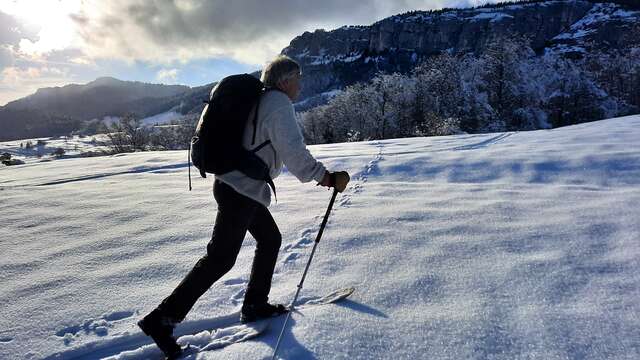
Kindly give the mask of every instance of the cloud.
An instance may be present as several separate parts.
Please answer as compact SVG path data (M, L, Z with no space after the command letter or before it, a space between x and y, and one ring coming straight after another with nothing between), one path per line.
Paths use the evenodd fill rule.
M35 39L35 32L22 24L14 17L1 11L0 12L0 71L9 66L13 66L15 62L15 49L22 39Z
M177 78L179 70L174 68L172 69L161 69L157 74L156 79L164 83L168 83L172 84L176 83Z
M4 68L1 73L3 84L23 84L27 82L33 82L33 80L47 80L44 82L49 82L52 80L56 80L60 78L64 78L67 74L67 70L54 67L28 67L24 68L12 67Z
M37 32L23 24L14 17L1 11L0 12L0 45L16 45L23 39L37 40Z
M236 0L232 1L212 0L60 0L52 3L38 1L0 2L0 105L9 100L32 93L38 88L81 81L86 82L100 76L114 76L126 79L175 83L178 79L195 86L216 80L231 73L251 71L257 69L285 48L295 36L321 28L329 30L345 25L367 25L389 16L411 10L476 5L494 0L366 0L356 1L328 0L311 2L302 0Z
M68 70L63 68L43 66L37 66L19 67L12 66L4 68L0 73L0 105L5 104L10 101L23 96L33 93L40 88L56 86L66 83L69 76Z
M14 59L12 50L8 47L4 46L0 46L0 71L6 67L8 66L12 66L14 63Z
M262 64L281 51L296 35L319 28L332 29L343 25L370 24L387 16L414 9L427 9L458 5L475 5L486 0L407 0L399 1L371 0L355 1L333 0L316 1L288 0L269 1L257 0L232 1L214 0L177 0L173 1L153 0L118 0L106 2L86 2L80 11L72 16L86 45L87 52L93 56L149 61L161 63L177 60L187 61L193 59L212 57L230 57L249 64Z

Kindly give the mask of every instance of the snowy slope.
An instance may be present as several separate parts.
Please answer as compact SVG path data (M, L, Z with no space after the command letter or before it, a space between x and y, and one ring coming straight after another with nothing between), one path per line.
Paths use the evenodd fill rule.
M180 119L183 115L179 113L172 111L161 113L148 117L141 120L142 124L149 126L167 124L172 121Z
M5 153L9 153L13 159L18 159L26 163L43 162L54 160L58 158L53 153L60 148L64 150L63 158L70 157L77 157L84 153L93 152L101 152L110 150L107 146L101 145L107 142L107 137L103 134L90 136L81 136L76 135L72 136L48 137L8 141L4 142L0 142L0 154ZM25 147L28 142L32 144L31 148ZM41 141L40 145L37 144Z
M354 177L346 192L339 196L302 292L302 298L318 297L339 287L354 286L358 289L347 302L311 308L293 316L280 356L286 359L632 359L640 358L640 142L640 115L550 130L394 140L312 146L311 151L331 169L345 169ZM136 330L135 321L167 295L205 251L216 209L211 194L211 179L194 178L194 191L187 192L186 151L139 153L97 158L78 158L0 168L1 259L0 264L0 359L159 358L159 353ZM300 184L287 172L276 181L280 201L270 208L283 233L283 246L276 269L271 300L287 303L293 296L331 192L308 184ZM239 310L255 243L248 235L234 269L199 300L181 329L197 329L226 321L224 316ZM191 357L201 359L260 359L271 355L281 321L276 321L273 330L258 339Z

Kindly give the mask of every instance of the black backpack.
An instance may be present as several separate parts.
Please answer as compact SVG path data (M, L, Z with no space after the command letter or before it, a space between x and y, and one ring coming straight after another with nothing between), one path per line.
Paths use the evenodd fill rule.
M252 146L255 142L260 97L266 90L262 82L253 76L248 74L229 76L221 80L212 90L200 117L195 134L191 140L189 158L198 169L202 177L206 179L206 173L212 173L218 175L224 174L237 169L252 179L267 181L275 196L275 186L269 175L269 167L254 153L270 143L270 139L250 150L244 148L242 142L245 128L252 108L256 105L255 115L253 119L254 128ZM191 180L188 188L191 189Z

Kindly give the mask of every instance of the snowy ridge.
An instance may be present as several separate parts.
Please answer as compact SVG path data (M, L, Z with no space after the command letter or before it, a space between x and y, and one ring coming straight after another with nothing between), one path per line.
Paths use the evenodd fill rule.
M453 19L464 18L473 20L474 19L496 19L504 16L513 17L502 12L505 11L515 11L533 7L546 7L563 1L553 0L537 3L521 4L517 4L499 7L497 13L495 8L489 7L485 7L470 9L448 9L440 11L416 11L415 14L403 14L392 16L391 19L396 22L401 22L405 21L414 22L430 22L438 18L448 18Z
M506 5L496 4L478 8L445 9L433 11L413 11L386 18L364 27L342 27L331 31L319 30L304 33L294 39L282 52L299 60L305 70L304 85L301 94L302 98L311 98L330 89L343 89L356 83L369 81L379 72L408 74L419 64L439 54L459 55L484 53L487 47L495 45L495 39L524 39L537 54L552 53L563 60L577 61L597 58L601 55L628 54L631 47L637 46L635 32L640 21L640 12L627 10L633 8L623 4L580 0L544 1ZM634 111L597 116L598 119L635 113Z
M623 10L618 4L604 3L597 3L583 18L571 25L569 31L560 34L553 38L553 40L564 40L581 38L596 32L598 27L604 23L614 21L630 22L631 23L637 22L637 20L640 15L640 11L631 11Z
M548 130L402 139L311 146L311 152L331 170L347 170L353 176L350 186L338 198L300 296L307 302L333 289L354 286L358 289L349 299L338 304L308 308L293 315L280 352L282 359L417 359L428 355L428 359L637 359L640 355L640 292L640 228L637 220L640 216L640 115ZM109 356L122 359L152 359L159 352L141 336L134 323L169 293L204 252L216 211L211 195L211 179L195 179L193 192L186 191L186 151L131 153L99 158L78 158L0 168L0 211L4 225L0 229L2 286L0 316L0 352L5 359L61 359ZM270 300L285 303L292 299L331 193L312 184L301 184L287 172L277 179L279 202L270 207L284 237L276 268ZM178 331L198 345L212 340L209 329L237 317L254 251L254 241L248 235L234 268L201 298ZM263 336L219 350L200 352L197 359L257 359L270 356L279 331L268 331Z
M492 22L497 22L508 18L513 19L514 17L508 14L500 12L483 12L481 13L468 18L472 21L489 19L491 23Z
M320 51L321 55L317 56L304 55L314 60L309 63L312 65L316 65L327 64L338 61L347 63L355 61L362 57L362 52L352 52L348 54L340 54L335 56L325 55L323 51Z

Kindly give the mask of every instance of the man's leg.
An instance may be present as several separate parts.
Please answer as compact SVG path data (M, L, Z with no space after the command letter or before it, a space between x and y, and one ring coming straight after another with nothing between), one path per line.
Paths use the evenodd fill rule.
M218 210L211 240L207 247L207 255L203 256L172 293L162 302L158 308L162 315L170 319L174 322L181 322L201 295L210 288L212 284L229 271L234 265L247 230L252 222L257 210L262 206L258 203L236 192L230 186L217 181L214 188L214 195L218 204Z
M281 234L272 216L266 207L260 206L256 211L248 229L257 242L251 273L244 301L244 304L262 304L267 302L271 286L272 278L281 242Z

